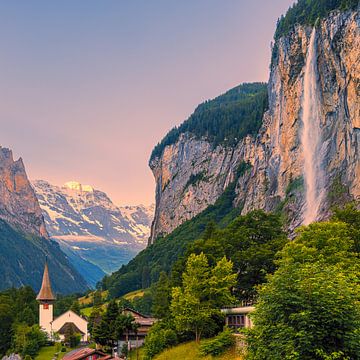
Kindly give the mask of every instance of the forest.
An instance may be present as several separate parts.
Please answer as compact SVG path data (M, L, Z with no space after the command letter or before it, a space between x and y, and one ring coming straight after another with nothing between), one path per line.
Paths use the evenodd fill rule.
M268 106L267 84L263 83L244 83L211 100L206 101L198 106L190 117L178 127L173 128L153 150L149 161L160 156L166 146L173 144L177 141L180 135L187 132L198 138L204 137L214 145L222 144L226 146L232 146L247 135L255 135L258 131L262 123L262 117Z
M332 11L338 9L342 11L354 9L359 5L359 0L298 0L293 6L288 9L287 13L278 20L277 26L274 38L276 40L285 35L294 28L295 25L305 25L314 26L317 19L321 19L327 16Z

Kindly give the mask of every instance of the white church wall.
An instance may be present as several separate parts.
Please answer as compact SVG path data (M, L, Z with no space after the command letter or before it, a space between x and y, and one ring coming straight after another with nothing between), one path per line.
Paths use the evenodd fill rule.
M52 331L54 332L58 332L63 325L68 322L71 322L75 324L78 328L80 330L85 334L82 338L82 341L87 341L88 339L88 322L84 319L72 311L70 310L53 320L52 324Z

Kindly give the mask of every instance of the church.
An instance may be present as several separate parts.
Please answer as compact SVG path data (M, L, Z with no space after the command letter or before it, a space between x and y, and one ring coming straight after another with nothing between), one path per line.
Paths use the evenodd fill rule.
M39 324L43 331L45 331L50 339L54 339L54 334L58 334L61 341L64 340L65 334L70 328L73 333L81 334L81 342L88 342L88 322L82 317L70 310L67 311L61 315L54 319L53 316L53 308L56 298L53 293L50 280L48 266L46 261L43 276L42 285L36 299L39 301Z

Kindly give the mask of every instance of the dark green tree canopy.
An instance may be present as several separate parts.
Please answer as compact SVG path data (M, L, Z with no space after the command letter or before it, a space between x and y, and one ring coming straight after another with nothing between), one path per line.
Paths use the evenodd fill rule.
M262 117L268 106L268 102L267 87L265 83L244 83L211 100L209 100L199 105L191 116L183 123L179 126L172 129L164 138L160 143L156 145L151 155L150 161L155 158L161 155L165 147L176 142L181 134L188 132L198 138L205 137L216 146L221 143L230 146L234 145L241 139L247 135L255 135L258 131L262 123Z

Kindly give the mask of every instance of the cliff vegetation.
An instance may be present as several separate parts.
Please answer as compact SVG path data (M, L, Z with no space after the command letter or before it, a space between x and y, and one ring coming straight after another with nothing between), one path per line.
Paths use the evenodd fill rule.
M188 132L192 134L197 138L206 137L213 145L224 144L230 146L235 144L246 135L255 135L258 131L262 122L262 117L268 106L267 87L266 83L244 83L211 100L206 101L198 106L190 117L183 123L179 126L172 129L164 138L160 143L156 145L151 155L150 161L155 158L161 156L165 147L175 143L181 134Z

